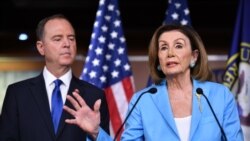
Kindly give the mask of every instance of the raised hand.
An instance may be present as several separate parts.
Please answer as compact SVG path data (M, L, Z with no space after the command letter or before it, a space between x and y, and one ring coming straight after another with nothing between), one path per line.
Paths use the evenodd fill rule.
M101 101L100 99L95 102L93 110L88 106L84 100L79 94L79 90L78 89L75 89L74 93L73 91L73 97L69 95L67 95L67 100L69 100L72 105L73 105L74 109L72 109L65 105L63 108L63 109L69 113L74 117L76 118L72 119L66 119L65 122L69 124L73 124L78 126L85 131L95 139L97 136L99 131L100 119L100 113L99 108L100 110Z

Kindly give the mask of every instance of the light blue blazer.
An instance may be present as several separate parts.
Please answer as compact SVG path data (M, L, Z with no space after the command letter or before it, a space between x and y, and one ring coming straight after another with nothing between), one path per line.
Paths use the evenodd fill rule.
M189 141L221 141L222 137L222 134L218 125L204 97L202 95L201 98L200 105L196 93L196 89L199 88L203 89L204 94L205 94L210 102L213 109L218 119L220 124L224 130L227 137L228 141L243 141L243 134L240 126L240 122L236 102L233 95L228 88L221 84L216 83L212 82L201 82L193 79L193 87L192 110L191 127L189 135ZM153 85L138 92L133 96L130 102L129 109L130 110L140 95L142 93L153 87L157 88L157 93L153 94L146 94L142 96L140 100L137 104L134 110L126 123L124 132L123 132L121 140L124 141L162 141L160 140L169 141L180 141L179 133L175 124L174 117L171 108L168 92L166 85L166 81L164 81L158 85ZM98 140L113 140L105 134L102 129L98 136ZM200 111L199 106L202 106Z

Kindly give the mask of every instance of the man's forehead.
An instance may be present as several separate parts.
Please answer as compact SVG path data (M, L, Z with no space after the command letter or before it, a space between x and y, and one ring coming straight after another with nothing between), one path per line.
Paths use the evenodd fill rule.
M44 30L44 34L48 33L53 34L62 34L68 32L67 34L75 35L75 32L72 26L67 20L63 19L53 19L49 21L45 24Z

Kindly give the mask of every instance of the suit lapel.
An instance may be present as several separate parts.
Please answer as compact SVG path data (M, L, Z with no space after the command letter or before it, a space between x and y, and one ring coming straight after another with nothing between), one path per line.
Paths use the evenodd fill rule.
M57 137L62 133L63 129L64 128L66 123L65 124L65 119L70 119L75 118L70 115L70 114L63 110L60 121L57 134ZM74 78L74 74L70 83L69 89L67 95L69 95L73 96L72 93L75 89L81 90L79 89L81 88L79 84L81 83L76 81L80 81L75 77ZM69 107L74 109L74 108L68 100L66 100L65 105L67 105Z
M158 88L157 86L158 92L154 95L152 95L153 100L155 104L162 116L165 120L166 122L176 135L177 136L178 136L178 132L176 127L173 115L170 103L169 98L167 91L167 86L166 88L165 82L164 84L160 84Z
M39 110L39 113L36 114L41 114L41 115L44 120L44 122L46 126L47 127L49 132L50 132L52 137L54 138L54 130L52 121L51 116L48 100L45 84L45 82L42 73L38 76L38 77L32 80L29 87L30 87L31 93L31 94L34 98Z

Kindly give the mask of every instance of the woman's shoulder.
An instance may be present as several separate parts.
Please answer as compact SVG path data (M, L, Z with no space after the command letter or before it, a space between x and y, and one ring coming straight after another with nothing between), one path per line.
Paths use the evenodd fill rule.
M229 96L227 95L232 95L232 93L229 88L221 83L214 82L210 81L197 81L196 79L195 86L197 88L201 88L204 92L204 94L213 94L211 95L217 94L221 94L219 95L223 94Z
M136 92L135 93L134 95L138 97L139 96L142 94L147 93L151 93L152 89L154 92L154 89L157 89L152 85L148 87L146 87L141 89Z
M132 99L136 99L140 96L144 94L149 94L149 95L157 93L157 87L159 87L153 84L152 85L141 89L134 93L133 97L132 98Z
M196 81L198 85L209 87L213 87L227 89L227 87L221 83L210 81L202 81L194 80Z

